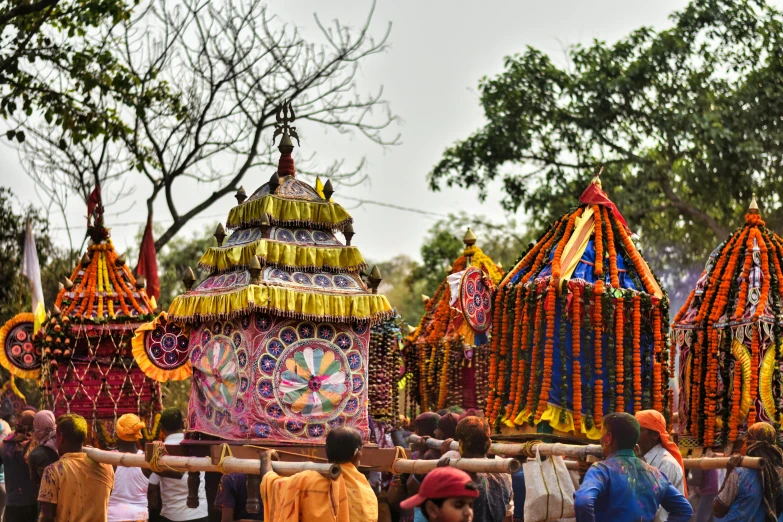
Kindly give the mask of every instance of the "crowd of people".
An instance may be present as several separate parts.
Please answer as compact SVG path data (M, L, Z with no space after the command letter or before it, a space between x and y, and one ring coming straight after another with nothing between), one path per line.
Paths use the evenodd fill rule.
M416 417L410 429L424 440L431 438L445 441L437 451L422 445L411 452L412 459L439 460L439 467L423 476L417 474L388 476L361 470L362 434L350 427L334 428L326 437L326 459L340 467L340 476L334 481L312 470L284 478L272 471L277 455L272 449L261 453L260 513L248 513L246 475L234 473L223 475L214 503L208 505L203 472L198 483L198 507L188 507L188 476L173 470L157 472L135 467L114 467L91 460L83 448L89 430L86 420L78 415L64 415L56 419L53 412L28 409L16 417L7 416L0 424L3 433L0 448L0 508L5 522L133 522L150 520L150 513L156 513L163 522L207 522L211 508L220 512L221 522L264 520L271 522L422 522L515 522L524 520L525 473L467 473L447 466L450 458L485 458L491 446L490 427L480 412L427 412ZM649 409L636 414L614 413L604 417L600 442L606 459L588 466L573 499L576 522L609 521L783 522L783 453L778 446L778 434L771 424L760 422L749 426L744 454L765 459L761 469L739 467L741 455L732 457L725 478L708 471L688 475L676 444L670 440L662 414ZM142 453L144 422L129 413L116 421L116 452ZM178 445L184 438L184 417L178 409L167 409L161 414L160 429L167 445ZM459 452L451 449L453 440L459 443Z

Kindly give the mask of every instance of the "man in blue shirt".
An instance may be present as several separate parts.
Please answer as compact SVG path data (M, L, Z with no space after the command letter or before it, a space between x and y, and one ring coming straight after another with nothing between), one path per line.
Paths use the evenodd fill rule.
M663 473L636 457L634 450L640 435L640 425L632 415L625 413L613 413L604 417L600 442L606 460L594 464L587 472L580 488L575 494L576 522L652 522L660 505L669 513L669 522L687 522L693 514L692 508L687 500L669 481Z

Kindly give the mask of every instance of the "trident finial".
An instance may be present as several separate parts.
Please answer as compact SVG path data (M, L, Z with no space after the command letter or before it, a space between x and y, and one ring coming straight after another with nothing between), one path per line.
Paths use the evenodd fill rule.
M275 131L273 135L273 145L278 135L282 135L280 146L293 145L290 142L290 137L297 139L297 145L300 145L298 135L296 131L296 127L293 127L289 124L295 122L295 114L292 106L290 100L284 102L277 108ZM289 137L288 141L285 137Z
M599 186L600 189L601 185L600 176L601 175L604 169L604 165L603 164L599 164L596 168L594 172L594 176L592 180L591 181L592 184L595 184Z

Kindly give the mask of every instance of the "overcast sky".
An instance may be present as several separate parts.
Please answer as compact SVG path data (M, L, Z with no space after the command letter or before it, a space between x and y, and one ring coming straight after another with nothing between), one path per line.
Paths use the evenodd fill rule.
M434 193L427 190L426 176L448 145L468 135L484 123L477 92L479 78L501 72L504 56L524 51L526 46L538 47L563 64L563 49L570 44L588 42L595 38L613 42L642 24L664 29L669 23L667 16L687 3L679 0L592 0L504 1L428 0L379 0L372 26L376 34L381 35L390 21L393 25L388 52L369 58L362 66L358 85L365 91L375 91L381 84L395 114L399 115L402 144L384 149L359 136L350 139L326 135L312 123L299 121L304 152L316 152L324 164L333 159L366 157L367 184L337 192L333 199L347 207L355 218L355 243L368 259L380 260L404 253L416 258L424 236L437 217L366 204L356 209L353 201L341 200L341 195L394 204L444 215L463 210L501 220L504 216L500 208L498 191L482 205L472 191L450 190ZM269 8L285 20L297 24L306 35L317 36L313 12L325 22L337 18L356 27L367 17L368 0L272 0ZM133 247L140 223L146 219L144 199L150 186L142 184L137 192L138 202L128 213L106 219L119 251ZM25 176L15 151L5 148L0 156L0 184L11 187L19 197L39 205L32 182ZM204 212L180 234L189 234L225 217L235 200L228 196ZM243 182L249 194L268 179L271 172L260 169L248 174ZM69 210L69 222L81 225L86 210L76 199ZM60 216L52 215L57 241L68 244ZM155 216L166 224L167 214L162 201ZM188 208L188 193L176 194L181 207ZM109 215L120 210L108 208Z

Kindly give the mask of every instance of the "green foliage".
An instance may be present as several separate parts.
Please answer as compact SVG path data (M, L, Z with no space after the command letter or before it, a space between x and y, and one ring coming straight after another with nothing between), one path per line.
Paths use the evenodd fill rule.
M613 44L600 41L568 48L569 65L561 69L542 51L530 48L523 53L506 58L504 73L480 81L481 101L488 123L468 138L449 147L428 177L433 191L444 185L477 188L483 199L492 180L501 180L506 196L503 202L509 211L522 207L531 218L529 225L538 232L573 205L589 181L596 164L604 163L603 186L639 235L648 261L676 293L689 287L689 278L700 271L710 251L741 223L753 190L758 194L764 217L778 231L783 223L782 203L778 195L783 187L783 35L783 16L762 0L698 0L671 16L672 27L661 32L642 27Z
M110 28L129 20L138 0L46 0L26 1L4 1L0 8L0 117L23 122L35 112L41 114L47 123L60 128L75 144L103 133L119 138L128 130L115 109L105 109L101 98L110 93L113 98L145 107L155 100L165 99L168 95L166 85L153 83L143 97L135 96L131 89L142 82L133 69L121 63L107 44L113 37ZM25 132L18 127L6 131L6 138L22 143L26 138ZM144 78L145 84L155 78ZM60 146L65 147L64 139Z
M42 280L45 303L50 306L57 294L57 280L52 271L46 270L47 264L51 262L59 265L62 254L53 244L48 232L48 223L39 211L30 206L19 211L15 210L14 197L11 191L5 187L0 187L0 281L4 282L0 286L0 325L19 312L30 311L31 301L28 281L21 274L26 219L30 219L33 226L40 265L42 269Z
M204 252L210 247L218 246L213 234L217 224L207 226L200 232L195 233L188 237L174 237L162 250L158 255L158 263L160 278L161 295L158 302L160 310L167 310L173 299L185 290L182 281L183 272L189 267L193 269L197 283L204 279L209 274L197 266L198 262Z

